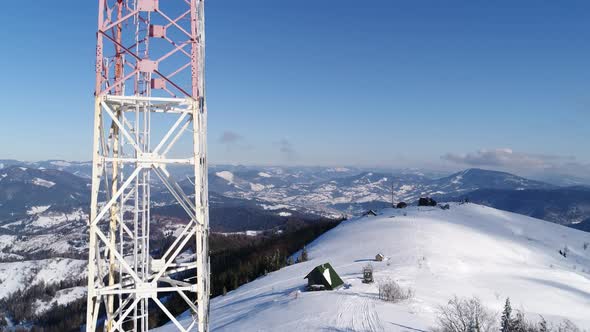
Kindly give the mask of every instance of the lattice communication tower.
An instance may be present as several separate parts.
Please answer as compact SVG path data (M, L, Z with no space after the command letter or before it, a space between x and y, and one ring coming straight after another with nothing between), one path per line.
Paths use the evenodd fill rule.
M204 0L99 0L97 33L92 186L89 234L88 288L86 330L95 331L101 327L108 331L146 331L153 326L154 317L166 315L180 331L208 331L209 285L208 233L209 229L207 183L206 134L207 115L204 78L205 39ZM174 230L168 230L168 245L156 248L150 234L163 227L152 215L153 195L161 194L152 190L156 187L165 189L177 206L186 212L187 218L178 218ZM192 319L177 320L167 305L172 295L185 301ZM189 167L192 177L181 186L170 173L174 167Z

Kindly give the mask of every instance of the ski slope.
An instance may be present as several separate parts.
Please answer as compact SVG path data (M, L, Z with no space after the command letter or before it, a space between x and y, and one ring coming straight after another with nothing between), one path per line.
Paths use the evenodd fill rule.
M340 226L326 233L308 246L310 261L293 265L269 274L211 301L211 331L429 331L435 325L437 309L455 295L462 297L478 296L491 311L500 312L506 297L510 297L513 309L524 309L529 319L537 319L541 314L550 322L559 322L566 317L584 329L590 329L590 247L584 250L584 243L590 243L590 234L536 219L473 204L453 204L450 210L430 208L385 209L376 217L362 217L343 222ZM350 288L323 292L303 292L306 282L303 278L314 266L329 261ZM397 303L384 302L377 298L377 282L389 277L402 285L413 289L415 294L412 299ZM374 266L376 284L361 283L361 268L369 262ZM379 251L387 257L382 263L371 261ZM566 259L557 252L567 245L569 252ZM164 326L158 331L172 331L171 326ZM186 312L182 322L189 325Z

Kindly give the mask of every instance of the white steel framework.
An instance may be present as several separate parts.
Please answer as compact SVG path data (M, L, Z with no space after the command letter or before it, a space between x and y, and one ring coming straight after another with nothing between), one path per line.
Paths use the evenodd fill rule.
M204 27L204 0L99 0L96 63L92 188L89 230L88 288L86 330L95 331L101 328L107 331L146 331L152 327L152 318L159 310L181 331L208 331L209 284L208 233L209 228L207 184L206 132L207 115L204 79L205 38ZM151 188L155 182L163 184L187 215L186 223L179 228L169 246L154 251L150 246L150 230L154 223L151 213ZM170 174L169 167L174 164L194 165L194 193L186 193ZM181 325L161 298L174 294L182 298L192 313L192 320ZM178 144L186 135L193 148L178 151ZM195 253L181 260L176 258L189 248ZM156 127L163 133L158 137Z

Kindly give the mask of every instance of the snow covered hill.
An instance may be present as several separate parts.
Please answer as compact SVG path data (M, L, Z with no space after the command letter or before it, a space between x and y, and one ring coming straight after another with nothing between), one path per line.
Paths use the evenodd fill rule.
M57 211L68 211L72 206L87 205L89 194L89 182L85 179L79 177L68 172L52 169L41 169L18 166L12 166L0 170L0 220L4 220L29 215L33 213L40 212L39 208Z
M12 294L17 291L22 291L34 285L42 284L47 285L57 284L69 281L74 282L78 280L85 280L87 262L84 260L79 260L64 258L54 258L50 259L35 260L5 263L0 263L0 300Z
M212 299L211 322L214 331L429 331L435 324L438 305L444 305L452 296L466 297L477 296L491 311L500 312L505 300L509 296L514 309L523 309L532 320L542 316L552 323L568 318L583 329L590 329L590 234L536 219L474 204L452 204L450 210L430 208L385 209L376 217L362 217L347 221L322 236L308 246L310 260L284 268L245 285L223 296ZM323 292L304 292L304 276L318 264L330 262L349 287ZM391 278L403 286L413 289L415 294L412 299L396 303L385 302L378 299L377 284L387 278ZM374 265L376 284L361 283L361 268L368 263ZM381 252L387 257L383 262L373 262L374 255ZM566 259L558 253L567 246L569 254ZM158 331L168 331L166 326Z

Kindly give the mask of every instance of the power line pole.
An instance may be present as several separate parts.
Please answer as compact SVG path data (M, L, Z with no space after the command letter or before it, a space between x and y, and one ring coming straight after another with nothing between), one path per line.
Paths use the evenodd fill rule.
M391 181L391 203L392 207L395 207L394 200L394 189L393 176L392 174Z
M96 70L91 207L89 225L88 289L86 331L95 331L102 320L106 331L148 331L150 318L158 311L163 312L180 331L196 329L201 332L208 332L209 291L209 271L208 240L209 230L206 140L207 118L204 77L205 42L204 0L190 0L177 2L152 0L99 0L96 57ZM150 250L150 230L153 223L151 212L151 189L155 183L163 185L188 216L187 221L176 233L172 245L160 250ZM169 173L168 166L192 165L194 177L194 200L181 188ZM160 298L177 293L193 314L193 319L181 325ZM192 148L187 152L178 149L178 142L186 132L191 133ZM176 261L180 254L194 247L192 259ZM172 153L180 157L171 158Z

